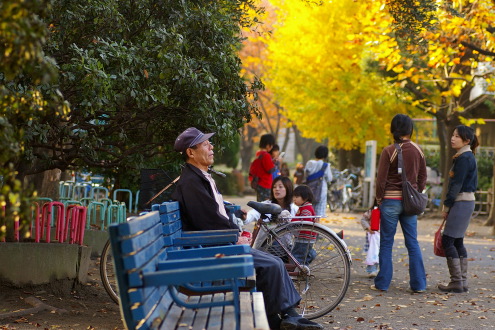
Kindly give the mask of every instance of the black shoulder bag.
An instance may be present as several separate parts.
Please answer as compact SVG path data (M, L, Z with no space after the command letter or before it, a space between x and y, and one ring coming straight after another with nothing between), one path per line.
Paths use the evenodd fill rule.
M398 169L402 176L402 197L403 213L407 215L418 215L423 213L426 207L428 201L428 197L426 194L422 193L415 189L407 179L405 169L403 165L402 148L397 144L395 144L395 148L397 149L398 153Z

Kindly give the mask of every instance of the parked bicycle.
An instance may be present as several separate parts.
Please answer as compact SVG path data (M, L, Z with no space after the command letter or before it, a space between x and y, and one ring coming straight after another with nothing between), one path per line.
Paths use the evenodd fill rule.
M280 205L254 202L249 202L248 205L259 212L261 216L257 223L253 232L253 242L252 247L272 254L282 258L297 290L302 298L298 308L301 315L309 319L321 317L335 308L345 296L350 280L351 254L346 244L339 235L324 225L310 221L296 220L301 218L305 219L318 217L294 217L286 218L278 217L282 211ZM102 250L100 261L100 274L104 289L115 303L119 303L118 290L114 270L112 253L109 240ZM302 243L307 249L303 251L299 250L298 257L294 256L293 249L296 243ZM301 233L305 234L309 239L301 239ZM272 222L266 222L271 218Z
M327 201L329 207L332 212L339 209L343 212L347 211L351 212L362 204L362 196L361 185L358 177L356 174L350 173L348 169L341 171L333 171L333 180L329 187Z
M281 207L276 204L249 202L248 205L260 213L262 217L257 221L253 235L253 247L259 250L264 251L279 257L284 261L287 270L292 279L295 286L302 298L298 307L300 314L309 319L321 317L335 308L344 297L350 282L350 276L351 256L346 244L341 237L329 228L321 224L311 221L297 220L320 217L296 217L284 218L280 217ZM294 248L297 243L303 244L303 251L299 244L298 257L294 256Z
M113 258L110 243L108 239L102 250L100 258L100 275L103 286L106 291L110 297L115 303L119 304L119 299L117 283L116 277L114 271Z

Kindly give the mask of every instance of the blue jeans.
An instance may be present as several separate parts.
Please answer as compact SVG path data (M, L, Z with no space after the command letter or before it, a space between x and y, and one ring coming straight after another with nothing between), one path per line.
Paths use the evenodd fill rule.
M376 278L374 279L375 287L382 290L388 290L392 277L393 273L392 250L398 221L400 222L409 256L409 265L410 287L413 290L426 290L426 275L421 252L417 238L417 216L411 216L402 214L403 209L401 200L384 199L380 206L381 215L380 232L379 272Z
M299 263L304 265L308 265L314 260L316 256L316 252L313 248L313 243L299 242L295 242L294 246L292 249L291 253Z

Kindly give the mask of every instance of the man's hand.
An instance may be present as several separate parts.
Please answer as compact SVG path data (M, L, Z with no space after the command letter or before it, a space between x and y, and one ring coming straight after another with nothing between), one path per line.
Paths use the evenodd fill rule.
M240 218L241 220L245 221L247 217L247 211L243 209L239 209L241 210L234 211L236 212L234 213L236 217Z
M245 245L251 245L251 241L252 241L251 237L239 236L237 242L238 246L239 245L247 244Z

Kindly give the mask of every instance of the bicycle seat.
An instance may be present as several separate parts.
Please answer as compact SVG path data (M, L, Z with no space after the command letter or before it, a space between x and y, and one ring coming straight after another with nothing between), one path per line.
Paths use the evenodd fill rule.
M262 214L270 214L275 216L281 213L282 209L280 205L271 203L264 203L251 201L246 204L255 210Z

